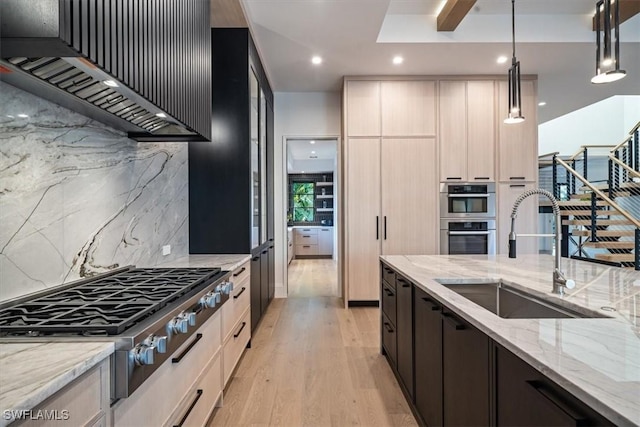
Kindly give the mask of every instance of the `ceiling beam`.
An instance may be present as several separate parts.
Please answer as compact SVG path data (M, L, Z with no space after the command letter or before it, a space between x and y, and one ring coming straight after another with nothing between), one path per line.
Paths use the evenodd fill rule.
M437 31L454 31L474 5L477 0L448 0L443 8L437 17Z
M640 0L616 0L619 1L620 15L620 23L622 23L639 13L640 13ZM597 30L596 29L596 20L594 12L592 27L593 31ZM604 18L601 14L601 28L603 28L603 20Z
M211 28L244 28L248 27L247 21L243 10L239 0L210 0Z

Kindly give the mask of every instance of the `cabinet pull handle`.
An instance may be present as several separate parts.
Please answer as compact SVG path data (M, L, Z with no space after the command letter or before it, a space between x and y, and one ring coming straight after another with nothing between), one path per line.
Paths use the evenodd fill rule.
M510 177L510 180L523 180L526 178L523 176L519 176L515 177Z
M310 245L303 245L303 248L310 248Z
M440 308L433 300L429 298L424 297L420 299L424 300L423 301L431 306L431 310L434 311L439 311L440 309Z
M488 180L491 178L487 177L476 177L473 179L478 180Z
M379 240L379 216L376 216L376 240Z
M512 184L508 187L513 188L520 188L525 187L525 184Z
M264 250L260 253L265 254L269 253L268 252L268 250Z
M576 425L582 425L586 420L585 416L577 412L572 408L563 402L553 391L549 389L540 381L530 380L526 380L527 384L529 385L544 398L563 412L569 417L575 421Z
M239 291L236 295L235 294L233 298L235 299L239 298L242 293L246 290L246 287L242 287L240 291L240 293Z
M388 333L393 333L394 331L390 324L388 322L384 322L384 326L385 326Z
M460 180L463 178L459 177L448 177L445 179L450 180Z
M195 406L202 395L204 390L200 389L196 389L196 396L195 398L190 405L187 411L181 419L179 423L173 426L176 427L182 427L186 421Z
M180 362L192 348L196 345L198 341L202 339L203 335L204 334L198 333L194 339L187 347L178 357L174 358L172 358L172 363L180 363Z
M455 328L455 330L462 330L466 329L465 325L461 322L453 315L449 313L443 313L445 312L441 313L442 317L445 319L446 323Z
M406 288L410 286L410 285L406 280L402 279L398 279L398 282L402 284L400 285L404 288Z
M384 216L384 240L387 240L387 216Z
M246 325L246 322L242 322L242 324L238 331L234 335L234 339L238 338L240 335L242 331Z
M274 248L273 244L272 246L269 246L269 249L274 249Z
M384 289L387 294L388 297L393 297L394 295L393 291L390 290L386 288Z
M243 268L238 272L234 274L233 273L233 277L236 277L240 275L245 271L246 271L246 268L245 267L241 267Z
M258 256L256 256L252 258L252 261L256 261L260 260L260 257Z
M308 235L304 235L301 237L305 238L309 238L312 236Z

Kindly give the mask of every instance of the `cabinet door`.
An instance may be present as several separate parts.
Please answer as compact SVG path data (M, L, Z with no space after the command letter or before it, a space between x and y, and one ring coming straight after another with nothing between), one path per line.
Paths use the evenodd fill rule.
M260 280L260 290L261 312L261 316L265 312L270 301L269 296L269 251L268 246L261 251L260 269L261 267Z
M489 412L490 408L489 397L490 392L489 375L489 338L483 333L458 317L445 308L442 313L443 319L443 350L442 354L443 364L443 424L453 426L484 426L489 425Z
M508 254L508 237L510 230L511 223L510 218L513 206L518 196L528 190L534 189L536 185L532 183L524 183L516 184L502 183L498 185L498 210L497 214L499 219L498 223L497 244L497 251L501 254ZM538 196L534 195L527 198L520 204L517 215L515 230L517 234L522 233L533 234L537 233L538 227ZM538 253L538 238L530 237L521 237L517 239L517 254L533 254Z
M328 228L324 229L322 228L318 230L318 255L332 255L333 251L333 228Z
M382 81L381 88L382 132L382 136L391 137L422 136L435 136L435 82L431 81Z
M415 404L418 411L428 426L442 426L442 407L443 403L442 392L442 318L440 314L442 307L425 292L416 287L414 291L415 351Z
M397 369L401 379L409 395L413 398L414 394L413 344L413 311L412 284L406 279L399 277L396 282L397 302L396 318L397 340Z
M439 96L439 114L440 126L439 130L440 176L440 181L467 181L467 130L466 126L467 120L466 81L441 81Z
M251 274L250 279L251 313L251 330L254 331L261 317L261 265L261 258L259 252L258 255L253 256L251 260L250 273Z
M529 427L568 426L607 426L613 425L594 411L565 391L553 384L539 372L504 348L496 345L496 426L525 426Z
M381 129L380 110L380 82L376 81L347 81L345 85L346 87L346 109L345 113L346 121L347 135L351 137L356 136L380 136Z
M392 367L395 369L397 365L397 337L395 325L386 317L386 315L382 314L382 323L381 338L383 350L386 354Z
M379 264L381 230L380 199L380 139L348 139L347 144L346 183L346 222L345 226L346 242L347 289L349 301L362 301L379 300L378 272Z
M495 124L494 81L468 81L467 86L467 180L471 182L476 181L495 181Z
M275 294L275 247L274 243L270 243L268 251L268 300L269 302L274 298Z
M423 254L436 254L438 250L438 232L437 192L438 184L435 168L431 167L436 155L436 144L434 138L415 138L411 139L382 139L382 185L381 189L382 197L381 237L383 242L382 249L383 254L390 255Z
M499 180L504 182L523 181L537 181L537 157L538 149L537 126L537 104L536 85L534 81L521 81L522 99L522 113L525 118L524 122L517 124L504 124L503 120L508 114L508 83L501 80L498 84L498 107L497 120L499 133L498 137L499 141Z

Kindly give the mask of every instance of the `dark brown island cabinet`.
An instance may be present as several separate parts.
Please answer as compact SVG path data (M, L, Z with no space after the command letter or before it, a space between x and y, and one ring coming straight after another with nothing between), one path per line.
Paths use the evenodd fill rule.
M426 426L524 426L537 427L560 426L614 426L612 423L524 361L494 341L390 266L381 261L381 291L382 299L381 320L382 352L386 357L418 422Z
M251 254L251 329L254 330L275 294L274 205L274 104L273 93L248 28L211 28L212 87L211 142L193 142L189 144L189 234L191 254Z

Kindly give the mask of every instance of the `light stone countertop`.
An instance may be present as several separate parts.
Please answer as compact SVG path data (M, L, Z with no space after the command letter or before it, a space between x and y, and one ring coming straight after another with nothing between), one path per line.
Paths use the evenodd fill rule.
M562 259L562 268L567 278L576 280L576 287L563 297L551 294L552 283L553 257L548 255L520 255L515 259L509 259L506 255L490 256L461 256L435 255L431 256L381 256L382 260L491 338L521 358L618 426L640 425L640 272L593 263ZM466 278L497 279L561 305L578 306L612 317L589 319L503 319L438 283L434 279L462 279ZM611 307L617 311L604 311L602 307Z
M0 412L0 427L6 426L11 420L5 419L5 410L29 410L34 408L52 395L111 355L114 351L114 344L110 342L96 342L50 343L0 343Z
M222 270L233 271L252 258L249 254L214 254L210 255L190 255L155 265L152 267L174 267L179 268L202 267L220 267ZM136 267L146 267L141 264Z

